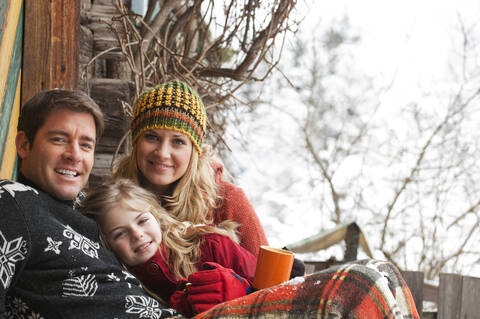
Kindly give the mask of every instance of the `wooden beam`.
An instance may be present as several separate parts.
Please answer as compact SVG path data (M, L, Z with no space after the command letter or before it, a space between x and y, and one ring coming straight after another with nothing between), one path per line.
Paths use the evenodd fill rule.
M463 279L461 275L453 274L440 274L439 291L438 319L460 319L463 317L460 317L462 305L462 301Z
M360 229L356 223L351 223L347 228L347 230L345 238L346 248L344 256L344 261L352 261L357 259L357 254L359 243L360 233Z
M478 312L480 296L480 278L465 276L454 274L448 274L440 273L439 294L438 319L453 319L474 318L478 318Z
M474 318L479 316L479 311L480 289L480 278L473 277L467 276L463 276L462 303L462 309L459 318Z
M422 313L424 296L424 273L417 271L402 271L402 275L408 286L412 294L417 310L420 314Z
M25 0L25 14L23 56L22 95L22 105L39 91L56 88L76 89L77 83L79 48L78 42L80 19L80 1L64 0Z
M9 0L0 5L0 56L2 60L0 64L0 179L14 179L16 175L16 150L14 141L20 106L20 85L22 60L23 10L23 1L15 0Z
M423 300L425 301L429 301L433 302L438 305L439 301L439 287L436 285L429 284L425 283L423 287Z

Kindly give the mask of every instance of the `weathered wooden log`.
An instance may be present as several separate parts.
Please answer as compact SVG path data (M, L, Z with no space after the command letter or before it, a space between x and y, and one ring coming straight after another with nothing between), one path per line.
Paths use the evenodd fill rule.
M79 2L67 0L57 1L25 1L25 21L29 21L24 26L24 39L22 77L22 105L39 91L57 88L73 89L77 87L78 73L78 54L79 50L78 31L80 12Z
M87 84L88 80L93 76L94 72L94 64L89 65L89 63L93 57L93 34L90 29L82 25L81 24L79 31L79 40L81 44L79 47L79 62L78 83L77 88L86 92L88 87Z
M119 48L119 44L116 36L111 26L115 26L119 30L123 29L119 21L115 21L112 18L119 15L119 11L111 2L107 4L99 4L98 0L91 8L85 11L86 20L89 22L86 24L90 30L91 29L94 36L94 56L101 54L103 59L124 60L126 59Z
M130 103L133 98L134 89L132 84L125 80L111 79L92 79L90 82L90 96L100 105L105 117L105 128L104 133L97 147L97 152L101 153L103 152L114 153L121 139L128 130L129 123L124 111L122 104L122 101Z
M111 172L110 168L112 159L114 154L106 153L98 153L98 151L95 155L95 159L94 166L90 175L89 180L89 187L97 185L102 182L109 180L111 177Z

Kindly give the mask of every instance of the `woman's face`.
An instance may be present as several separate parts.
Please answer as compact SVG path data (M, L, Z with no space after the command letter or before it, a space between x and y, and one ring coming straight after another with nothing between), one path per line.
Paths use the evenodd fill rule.
M162 240L160 226L152 213L137 211L124 205L120 204L105 212L104 214L98 216L97 220L102 232L110 247L117 257L127 266L134 266L148 261L157 251Z
M144 132L137 141L136 155L137 159L137 165L146 182L148 188L160 194L166 194L171 184L179 180L185 173L188 167L193 148L193 144L188 136L182 133L173 130L163 129L152 129Z

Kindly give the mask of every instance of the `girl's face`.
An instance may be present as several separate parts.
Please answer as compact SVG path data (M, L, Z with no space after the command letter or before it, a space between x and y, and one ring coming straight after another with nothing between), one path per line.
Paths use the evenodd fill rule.
M167 193L170 185L180 179L185 173L188 167L193 148L193 145L189 137L184 134L173 130L163 129L152 129L144 132L137 141L136 155L137 159L137 165L147 184L148 188L162 195Z
M98 216L97 220L99 223L101 230L112 250L123 263L128 266L134 266L145 262L151 258L159 248L159 245L162 240L160 226L157 221L151 213L137 211L121 204L112 208L103 214Z

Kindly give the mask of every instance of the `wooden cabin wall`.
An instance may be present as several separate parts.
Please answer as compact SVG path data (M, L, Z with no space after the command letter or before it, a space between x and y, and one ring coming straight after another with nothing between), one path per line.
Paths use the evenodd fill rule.
M119 14L114 4L114 0L80 0L80 15L79 38L80 47L79 56L78 88L87 92L98 103L105 115L105 131L96 149L95 164L89 181L92 186L110 177L110 167L112 159L122 138L128 131L128 120L123 110L122 101L130 103L133 98L133 85L128 80L129 74L122 71L125 62L120 52L114 51L108 54L101 54L107 49L117 44L115 36L108 26L112 21L112 17ZM124 148L119 149L123 153Z
M22 105L39 91L57 88L70 89L75 89L77 85L79 43L78 39L79 17L79 2L68 0L38 1L26 0L24 12L25 17L22 71Z

